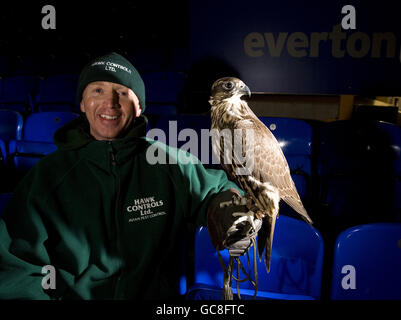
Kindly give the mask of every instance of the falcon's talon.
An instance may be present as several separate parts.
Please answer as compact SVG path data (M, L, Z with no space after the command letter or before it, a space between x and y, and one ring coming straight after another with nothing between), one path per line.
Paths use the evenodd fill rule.
M258 210L257 210L255 214L256 218L258 219L262 219L264 215L262 211Z
M241 205L245 205L246 198L241 197L237 195L233 195L232 198L232 202L233 204L238 206Z

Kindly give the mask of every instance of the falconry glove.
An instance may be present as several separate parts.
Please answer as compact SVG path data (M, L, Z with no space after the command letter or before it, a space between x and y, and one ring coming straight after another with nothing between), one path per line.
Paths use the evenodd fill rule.
M217 195L212 201L209 207L207 218L208 229L210 237L215 248L220 251L226 248L230 251L230 256L240 256L244 254L252 244L252 241L256 236L262 224L261 220L254 218L254 212L247 207L246 198L241 197L240 193L234 189L230 189Z
M223 300L233 300L233 294L231 286L233 278L237 280L237 292L240 299L238 284L239 281L244 281L249 280L255 288L255 297L257 289L256 252L256 237L258 232L262 225L262 221L255 218L255 214L251 207L247 204L247 199L242 197L236 189L230 189L217 195L210 204L207 217L209 234L213 244L217 251L220 263L224 271L223 288ZM249 262L248 250L253 245L254 247L254 269L255 281L251 281L250 271L246 272L238 258L246 253ZM226 267L219 251L226 248L228 248L230 258ZM239 265L246 276L244 280L239 279ZM237 277L235 278L233 274L234 266L235 261L237 264Z

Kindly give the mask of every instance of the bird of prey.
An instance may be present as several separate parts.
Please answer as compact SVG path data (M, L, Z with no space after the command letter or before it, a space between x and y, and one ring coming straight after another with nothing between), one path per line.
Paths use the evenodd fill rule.
M254 207L248 213L251 225L254 211L257 219L262 219L262 226L258 233L258 255L261 262L263 251L265 252L265 264L267 272L270 272L270 258L276 219L278 215L280 198L284 201L303 217L309 224L313 223L303 205L291 176L289 166L278 142L271 132L258 118L249 107L246 101L240 98L245 95L250 96L250 90L240 79L232 77L225 77L215 81L212 87L210 96L212 130L216 130L219 138L212 143L213 150L220 158L220 164L227 173L245 192L245 196ZM244 159L251 161L252 165L250 171L241 173L239 169L248 169ZM223 130L230 130L232 139L225 139L222 134ZM235 142L235 132L240 133L240 144ZM233 150L240 145L240 152ZM231 161L227 161L227 155L231 156Z

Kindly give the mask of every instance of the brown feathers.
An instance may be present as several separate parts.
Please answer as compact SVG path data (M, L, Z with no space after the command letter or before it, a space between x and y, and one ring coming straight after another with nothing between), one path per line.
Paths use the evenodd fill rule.
M220 155L222 167L228 174L245 192L247 197L253 200L257 207L267 219L264 219L266 237L265 242L266 246L265 257L267 270L269 270L270 260L270 252L272 245L275 221L279 208L278 202L282 199L303 217L309 223L313 223L303 205L291 176L289 166L278 142L269 129L262 123L248 106L241 96L251 94L249 89L240 79L229 77L216 80L212 87L212 94L210 98L212 127L220 134L213 144L214 152ZM224 139L223 130L229 130L231 137ZM260 242L259 238L259 257L261 254ZM240 138L235 141L235 135ZM226 162L231 159L231 163Z

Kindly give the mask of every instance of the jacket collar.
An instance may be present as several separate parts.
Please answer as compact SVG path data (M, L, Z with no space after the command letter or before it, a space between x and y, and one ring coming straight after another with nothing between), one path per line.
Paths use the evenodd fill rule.
M121 163L125 161L134 154L139 152L138 148L144 148L146 144L146 140L144 138L146 134L147 118L142 115L134 120L135 121L124 137L110 141L99 141L94 139L89 133L89 124L84 114L57 130L54 136L54 141L60 150L76 150L86 158L96 163L101 167L105 166L109 167L112 157L114 157L117 163Z

